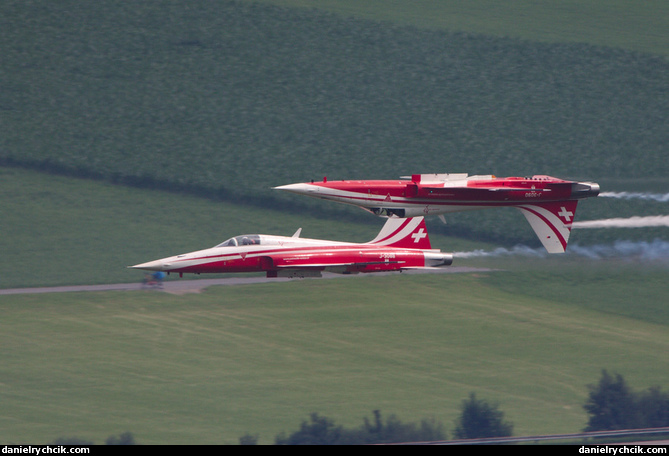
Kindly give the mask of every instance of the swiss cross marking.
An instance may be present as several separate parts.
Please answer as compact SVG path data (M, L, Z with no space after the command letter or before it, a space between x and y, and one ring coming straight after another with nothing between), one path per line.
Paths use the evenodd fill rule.
M557 215L563 218L568 222L572 221L571 220L571 217L573 217L573 212L569 211L567 211L565 207L561 207L561 210Z
M421 229L417 232L412 234L411 236L414 240L414 243L417 243L422 239L426 237L427 237L427 232L426 234L423 228L419 228Z

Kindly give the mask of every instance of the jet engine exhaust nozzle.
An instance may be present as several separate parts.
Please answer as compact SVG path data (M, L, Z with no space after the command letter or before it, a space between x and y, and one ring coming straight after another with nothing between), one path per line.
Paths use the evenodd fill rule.
M453 255L446 253L425 253L425 267L433 267L448 266L453 263Z
M572 196L578 199L598 196L600 192L600 188L599 184L595 183L585 182L578 182L572 184Z

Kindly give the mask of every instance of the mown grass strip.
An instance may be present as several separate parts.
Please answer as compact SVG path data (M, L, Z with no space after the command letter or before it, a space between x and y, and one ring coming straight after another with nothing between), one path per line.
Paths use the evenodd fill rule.
M668 373L660 359L669 347L665 326L584 308L560 299L540 299L500 289L491 282L492 275L370 277L214 288L200 295L174 296L154 292L92 293L3 297L0 309L3 323L2 344L3 442L44 443L63 435L76 435L98 441L112 434L130 430L140 443L235 443L244 433L259 434L263 443L271 443L279 431L293 432L310 412L318 412L344 425L357 426L375 408L409 422L434 417L451 430L461 400L470 392L499 403L518 435L576 432L585 425L584 402L588 384L596 382L601 368L622 373L637 388L664 384Z

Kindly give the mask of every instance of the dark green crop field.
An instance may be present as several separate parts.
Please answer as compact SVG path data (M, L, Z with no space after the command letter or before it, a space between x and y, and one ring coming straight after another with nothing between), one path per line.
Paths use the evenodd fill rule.
M0 73L0 164L92 177L118 183L179 190L262 207L282 205L292 211L334 213L343 209L268 191L271 186L322 178L390 178L419 172L468 172L472 174L520 175L543 174L586 180L667 178L666 145L669 141L669 62L661 56L580 43L547 43L351 18L316 10L284 8L247 2L134 2L46 2L28 3L11 1L0 4L0 47L3 51L3 67ZM499 242L534 242L517 228L501 230L499 220L459 219L451 234ZM608 216L594 207L592 219Z
M472 174L523 175L537 173L587 179L668 175L665 146L669 141L666 119L669 112L669 62L661 56L583 44L543 43L382 23L305 9L289 9L246 2L148 2L40 2L33 4L12 1L1 4L0 42L3 54L0 138L0 161L95 176L119 182L188 188L232 198L267 199L263 190L270 186L318 178L389 178L419 172L468 172Z

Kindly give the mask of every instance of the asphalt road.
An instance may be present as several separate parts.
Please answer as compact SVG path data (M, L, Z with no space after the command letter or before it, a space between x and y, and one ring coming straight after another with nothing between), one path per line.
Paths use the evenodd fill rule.
M347 275L324 273L322 278L293 279L289 278L267 278L263 276L253 277L231 277L211 279L181 279L177 277L170 277L163 282L162 288L153 288L144 286L141 282L134 283L68 286L0 289L0 295L50 293L75 292L118 291L131 291L144 290L159 291L176 294L197 293L211 286L223 286L306 280L321 280L335 278L357 278L372 275L376 276L383 275L400 274L397 272ZM433 274L456 273L490 272L491 269L464 267L446 267L432 270L410 271L401 272L404 274Z

